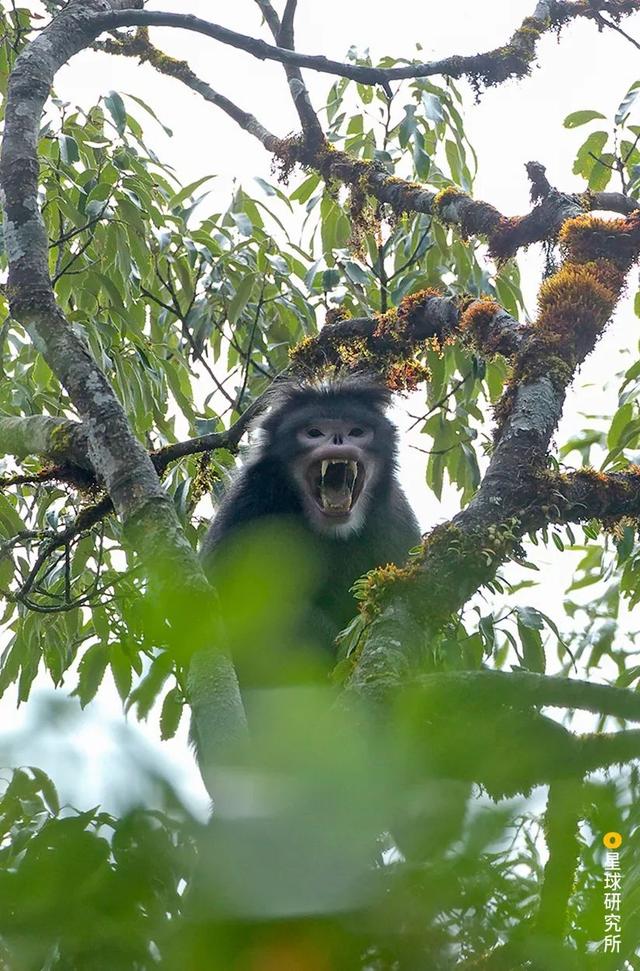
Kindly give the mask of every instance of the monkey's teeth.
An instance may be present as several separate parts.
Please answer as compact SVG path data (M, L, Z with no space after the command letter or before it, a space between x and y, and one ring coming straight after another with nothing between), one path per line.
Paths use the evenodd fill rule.
M352 473L354 477L354 481L357 476L357 462L352 460L348 462L349 468Z
M321 476L323 480L325 476L330 463L329 462L328 460L323 460L321 464Z

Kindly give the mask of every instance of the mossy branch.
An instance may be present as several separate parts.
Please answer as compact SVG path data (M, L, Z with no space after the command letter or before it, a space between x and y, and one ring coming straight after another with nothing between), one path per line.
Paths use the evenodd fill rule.
M505 44L488 52L466 56L455 55L435 61L403 65L391 68L380 68L341 62L319 55L302 54L289 48L271 45L259 38L252 37L188 14L136 10L104 13L99 21L103 30L132 26L172 27L197 32L262 60L277 61L285 65L348 78L364 84L376 85L404 79L443 75L454 78L467 77L475 84L497 85L512 77L523 77L529 74L534 61L539 39L546 33L580 17L595 20L600 13L608 13L617 20L640 9L640 0L592 0L587 4L580 2L550 3L543 0L536 5L533 15L525 19Z
M49 271L49 244L38 197L39 166L37 152L43 110L57 70L70 58L93 43L101 31L100 18L106 7L116 14L121 8L141 8L143 0L72 0L21 52L10 75L5 106L5 122L0 169L8 266L7 292L12 316L20 321L64 388L82 420L87 439L89 460L123 523L130 546L140 554L150 578L161 585L165 594L179 592L198 603L206 617L213 613L212 595L196 553L184 534L171 499L163 489L150 456L135 436L109 381L57 306ZM225 732L244 731L245 717L235 673L229 660L220 654L221 663L226 669L224 709L228 716ZM167 595L168 615L175 609ZM200 647L194 637L193 649Z
M205 100L219 108L248 133L258 139L269 152L278 155L286 150L286 142L270 132L249 112L245 111L224 95L218 92L207 83L198 77L187 62L170 56L153 45L149 40L147 29L141 28L133 35L122 35L93 43L93 48L112 54L138 58L141 63L147 63L160 73L179 81L201 96Z
M525 710L531 707L538 709L549 707L588 711L600 715L631 721L640 722L640 694L636 691L583 680L521 671L468 670L452 672L439 672L420 676L417 683L424 694L429 706L444 711L458 708L468 702L493 710L497 706Z
M223 111L274 155L285 173L297 164L321 173L327 181L338 181L368 194L379 202L389 205L396 213L415 212L434 216L446 224L457 227L464 236L477 236L487 241L490 253L501 262L515 255L520 248L555 237L566 219L584 212L600 210L629 214L638 208L638 202L622 193L610 192L562 193L550 187L530 212L520 216L506 216L489 203L475 199L453 186L435 192L418 183L392 176L379 163L354 157L329 145L320 132L304 86L291 73L292 93L303 124L304 138L281 138L269 131L260 121L198 77L188 64L166 54L150 43L147 27L141 27L134 36L121 35L93 45L110 53L139 57L141 63L148 63L161 73L178 80ZM619 17L640 9L640 0L632 3L600 4L565 3L560 12L557 5L539 4L541 20L556 25L574 17L593 17L605 6ZM278 17L268 0L257 0L272 31L278 31ZM503 66L508 62L500 59L499 48L489 54L473 56L480 59L496 57ZM527 163L529 174L544 168L537 163ZM465 59L456 58L447 59L457 62ZM360 71L360 66L346 65ZM294 63L285 59L285 66ZM165 15L180 18L184 15Z
M370 574L361 610L376 618L370 639L366 641L354 672L354 681L374 691L382 648L375 629L385 625L394 597L408 598L414 621L423 624L430 636L436 633L453 613L462 607L479 587L489 581L506 559L519 556L521 536L552 518L559 522L598 516L638 514L638 470L631 468L625 477L602 478L588 469L567 477L546 478L545 465L550 442L561 416L567 387L577 367L594 347L607 324L625 285L626 274L640 253L640 214L636 212L625 218L610 221L584 215L565 221L560 236L565 258L557 272L545 281L539 295L539 313L514 356L512 375L497 409L496 447L477 493L466 508L425 536L421 555L414 558L406 569L389 575L377 570Z
M86 431L80 423L48 416L26 416L22 417L0 416L0 455L11 455L21 459L31 456L41 456L55 463L70 463L85 470L93 471L88 455L88 445Z

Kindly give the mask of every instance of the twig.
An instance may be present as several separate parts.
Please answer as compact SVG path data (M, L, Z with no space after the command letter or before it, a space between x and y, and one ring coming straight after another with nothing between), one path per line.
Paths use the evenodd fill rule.
M288 85L306 140L310 146L318 146L324 143L324 134L312 104L299 67L284 64ZM263 13L276 43L283 48L294 51L294 19L298 0L287 0L281 24L270 0L257 0L259 6Z
M109 198L98 215L82 226L61 234L58 238L49 243L49 248L53 249L70 240L76 236L89 229L101 221L108 207L110 200Z
M56 272L52 278L52 285L55 285L61 277L68 273L73 265L86 251L93 244L93 240L90 236L81 246L80 249L73 254L71 256L67 263Z
M422 422L426 421L433 413L441 408L466 382L472 375L474 371L469 371L452 385L448 392L433 405L429 409L424 415L417 417L413 423L406 430L410 431Z
M170 276L170 270L168 270L169 275L166 282L156 266L156 276L169 292L173 301L173 305L166 304L141 285L141 290L147 297L172 314L181 322L181 328L182 336L190 346L193 356L203 367L217 388L223 395L229 403L234 402L232 398L221 385L214 372L196 345L189 327L180 306L176 291L172 284Z
M187 62L173 58L161 51L149 42L146 30L142 28L133 37L125 36L94 43L93 48L109 53L139 58L141 63L148 63L161 73L180 81L196 92L205 100L219 108L231 118L244 130L258 139L268 151L276 153L282 150L284 142L264 127L253 114L244 110L224 95L218 92L195 74Z
M619 25L612 21L605 19L602 15L598 15L595 19L599 23L617 32L636 48L640 50L640 43L623 30Z
M235 406L236 411L240 410L245 391L247 386L250 364L252 357L254 340L259 320L263 305L264 287L264 280L263 284L257 305L247 347L245 358L245 364L243 382L240 390L238 394Z

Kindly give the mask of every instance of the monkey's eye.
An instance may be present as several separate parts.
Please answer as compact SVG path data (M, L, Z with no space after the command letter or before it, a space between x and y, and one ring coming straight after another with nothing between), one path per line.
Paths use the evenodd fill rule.
M354 437L358 438L363 436L365 433L363 428L357 427L353 427L349 433L349 437Z
M322 437L322 432L319 428L315 427L312 427L306 430L307 437L314 438Z

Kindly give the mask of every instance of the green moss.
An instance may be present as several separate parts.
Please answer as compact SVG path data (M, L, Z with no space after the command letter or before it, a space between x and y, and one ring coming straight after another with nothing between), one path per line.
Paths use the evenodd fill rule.
M393 175L389 175L384 179L383 184L386 187L392 188L396 187L402 189L422 191L425 191L424 186L417 182L403 179Z
M206 452L199 457L196 472L192 480L190 491L190 501L194 507L202 497L212 492L215 484L219 480L220 476L212 462L212 453Z
M430 373L423 359L428 350L441 351L441 343L437 335L424 338L419 336L425 325L424 314L426 302L434 297L441 297L440 290L425 289L403 299L398 307L378 316L375 328L368 336L356 333L350 335L347 328L331 330L331 323L339 324L341 315L327 320L327 325L316 338L306 338L291 349L289 357L294 368L303 372L326 376L343 371L353 372L365 370L377 372L393 391L408 390L429 379Z
M418 569L416 563L410 562L408 566L402 568L392 564L388 564L370 571L361 583L359 591L359 609L368 623L382 612L384 608L398 591L399 587L411 585L415 579Z
M475 350L484 357L488 358L496 354L496 347L492 344L492 340L497 340L492 333L490 326L496 314L502 309L496 301L488 297L484 297L478 300L474 300L461 312L459 328L464 340Z
M582 263L605 260L613 264L620 270L627 270L637 255L640 242L640 217L637 212L625 218L605 219L590 214L583 214L565 222L559 233L559 241L571 261Z
M51 445L51 451L53 456L58 456L63 457L67 455L72 447L72 439L71 430L68 426L60 425L53 428L49 437Z
M504 394L496 409L497 435L510 414L518 387L544 375L548 375L559 390L567 386L578 366L592 349L603 332L624 289L626 272L640 249L640 217L635 213L628 218L607 220L586 213L568 220L561 229L559 239L565 253L565 260L561 267L542 284L539 292L538 313L529 338L515 360L513 372Z
M433 214L439 218L443 218L443 211L446 206L456 202L460 199L465 198L465 193L453 186L447 186L439 191L434 198L432 205Z

